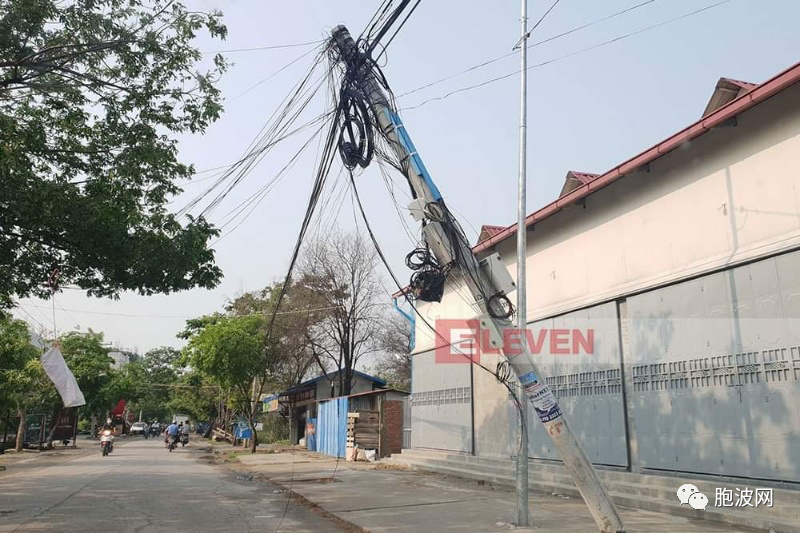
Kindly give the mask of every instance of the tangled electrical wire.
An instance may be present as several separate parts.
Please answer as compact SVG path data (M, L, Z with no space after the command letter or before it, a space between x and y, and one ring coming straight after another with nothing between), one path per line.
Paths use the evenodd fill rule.
M411 291L415 298L423 301L434 302L440 302L443 295L448 269L439 265L428 247L421 247L415 249L407 255L405 260L406 266L414 272L411 277L410 284Z
M357 167L366 168L370 163L374 155L375 143L371 117L363 95L359 92L352 88L345 88L340 96L341 122L338 146L338 150L344 165L349 170L353 170Z
M407 178L412 198L417 199L417 192L409 178L411 159L407 154L396 150L398 140L389 136L395 133L382 115L383 123L379 119L380 113L396 109L393 93L380 67L370 54L376 47L368 38L377 31L378 39L384 33L373 28L365 31L366 37L353 41L344 29L334 31L333 45L329 49L332 70L339 78L337 105L339 112L337 147L342 162L349 171L366 168L375 159L387 163L401 172ZM473 257L467 257L465 250L470 251L470 244L463 230L442 199L429 202L424 206L425 220L422 225L434 223L440 226L449 258L448 264L440 264L435 261L428 245L413 251L407 256L407 265L413 272L410 282L411 291L415 298L423 301L440 302L443 296L448 273L456 268L462 271L473 289L479 292L491 316L496 319L509 319L513 313L513 307L508 297L487 285L486 276L481 273Z

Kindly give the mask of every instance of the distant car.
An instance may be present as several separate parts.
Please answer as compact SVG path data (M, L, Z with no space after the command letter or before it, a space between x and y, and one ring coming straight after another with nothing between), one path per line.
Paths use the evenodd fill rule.
M146 429L146 424L143 422L137 422L133 424L132 425L129 432L132 435L138 434L142 434L143 435Z

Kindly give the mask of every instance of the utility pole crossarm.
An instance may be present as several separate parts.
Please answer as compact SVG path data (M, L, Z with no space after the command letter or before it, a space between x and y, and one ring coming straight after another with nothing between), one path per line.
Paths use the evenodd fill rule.
M416 150L398 114L391 104L376 74L377 68L371 58L358 46L344 26L338 26L332 30L332 47L346 68L342 96L355 99L354 106L361 108L368 107L372 116L364 116L363 109L357 120L364 122L373 120L400 163L415 197L409 208L414 219L423 223L423 234L428 248L423 253L431 271L418 270L415 274L428 274L411 283L419 299L439 302L446 274L454 269L459 269L481 312L479 323L482 329L489 332L489 342L495 349L504 350L504 333L512 327L513 306L507 295L516 287L504 265L496 254L479 261L455 218L450 212ZM618 512L568 424L553 393L538 368L526 344L522 342L522 353L509 354L504 352L538 418L544 425L602 533L618 533L624 531ZM362 157L357 164L365 167L369 161ZM427 259L428 252L434 256L435 263ZM370 124L358 124L363 128L369 128ZM437 283L438 291L432 288Z

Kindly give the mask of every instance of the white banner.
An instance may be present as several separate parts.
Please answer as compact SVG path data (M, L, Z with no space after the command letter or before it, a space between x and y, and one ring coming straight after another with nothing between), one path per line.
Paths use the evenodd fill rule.
M84 397L73 374L68 367L60 351L57 347L52 347L46 353L41 356L41 362L46 373L57 389L66 408L86 405Z

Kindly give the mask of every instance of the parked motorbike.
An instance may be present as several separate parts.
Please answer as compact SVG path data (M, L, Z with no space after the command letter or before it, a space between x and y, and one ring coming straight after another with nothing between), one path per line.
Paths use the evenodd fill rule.
M106 456L113 451L113 444L114 438L111 430L107 429L101 433L101 438L100 440L102 456Z
M180 442L183 448L189 441L189 435L184 433L185 434L181 434L180 438Z

